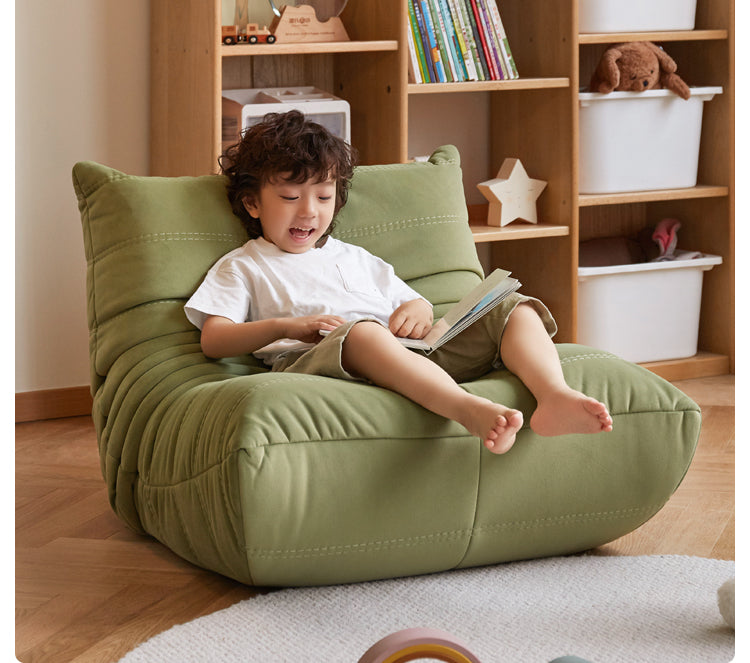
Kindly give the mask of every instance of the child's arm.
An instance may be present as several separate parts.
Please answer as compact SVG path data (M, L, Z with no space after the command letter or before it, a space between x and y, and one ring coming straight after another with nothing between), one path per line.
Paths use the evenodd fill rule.
M201 348L204 354L211 358L233 357L253 352L282 338L288 338L310 343L316 343L321 339L320 330L333 330L345 321L342 317L331 315L315 315L295 318L275 318L250 322L236 323L229 319L219 316L208 316L203 325L201 333Z
M405 337L417 339L421 339L430 331L433 321L433 313L431 305L424 299L419 298L408 301L398 307L389 318L389 328L394 335L401 337Z

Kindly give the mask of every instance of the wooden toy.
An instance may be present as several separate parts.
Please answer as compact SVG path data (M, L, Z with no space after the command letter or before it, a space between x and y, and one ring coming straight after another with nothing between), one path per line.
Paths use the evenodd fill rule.
M256 24L248 24L245 33L245 40L250 44L262 42L273 44L276 40L276 36L270 32L266 26L261 28Z
M280 16L276 16L271 23L271 31L278 41L284 43L317 42L350 41L341 19L337 16L333 16L322 22L318 20L314 7L307 5L302 5L295 7L287 5L280 10Z
M245 42L253 44L258 43L266 43L273 44L276 40L276 36L264 25L262 29L255 23L248 23L244 30L240 30L237 25L230 25L222 26L222 43L226 45L233 45L239 43Z
M515 158L506 158L495 178L478 184L477 186L482 194L489 202L489 210L487 224L491 226L504 226L515 220L519 219L532 223L537 223L536 201L546 186L548 182L529 178L519 159Z

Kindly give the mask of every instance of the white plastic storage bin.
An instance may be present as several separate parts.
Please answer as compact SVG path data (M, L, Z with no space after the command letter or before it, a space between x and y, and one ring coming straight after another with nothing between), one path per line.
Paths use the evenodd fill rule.
M645 362L689 357L696 354L697 348L703 273L722 262L721 256L705 255L700 258L662 262L655 262L599 267L578 267L578 343L608 351L632 362Z
M659 189L692 187L696 185L703 110L704 103L723 91L721 87L691 87L691 97L686 101L667 89L649 90L641 92L579 93L579 192L586 194L609 193Z
M683 30L693 30L695 25L696 0L627 0L579 0L579 33L660 31Z
M301 111L311 120L324 126L333 134L350 142L350 107L348 102L320 89L310 86L296 87L222 90L222 144L223 150L238 141L240 133L249 127L260 122L265 114L273 112L284 112L294 109Z

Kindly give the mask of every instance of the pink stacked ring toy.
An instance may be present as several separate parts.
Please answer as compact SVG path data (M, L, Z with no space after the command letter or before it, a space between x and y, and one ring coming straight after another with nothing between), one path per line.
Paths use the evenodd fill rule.
M360 658L358 663L404 663L417 659L427 657L447 663L481 663L477 657L473 654L460 642L450 634L435 629L421 628L411 628L390 634L376 643Z

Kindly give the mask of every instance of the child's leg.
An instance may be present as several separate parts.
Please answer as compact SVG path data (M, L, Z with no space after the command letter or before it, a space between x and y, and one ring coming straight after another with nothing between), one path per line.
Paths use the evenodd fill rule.
M612 431L612 419L604 404L569 387L565 381L556 349L536 311L529 304L519 304L508 319L503 335L500 348L503 364L521 379L537 400L537 407L529 422L531 427L537 434L545 436L573 433L589 433Z
M503 453L510 449L523 422L522 413L466 392L440 367L425 357L407 349L399 343L389 330L377 323L364 321L353 326L349 332L343 346L342 360L344 369L353 375L365 378L377 385L401 394L435 413L458 422L483 441L486 447L496 453Z

